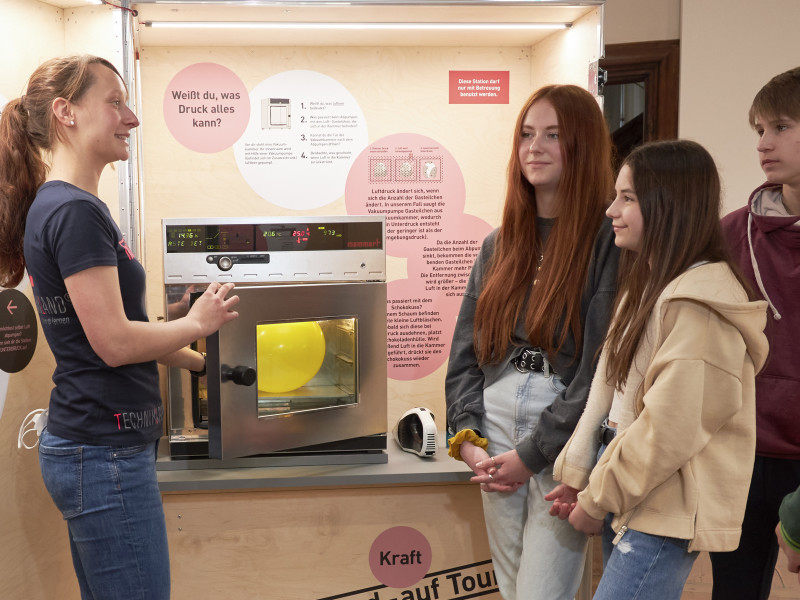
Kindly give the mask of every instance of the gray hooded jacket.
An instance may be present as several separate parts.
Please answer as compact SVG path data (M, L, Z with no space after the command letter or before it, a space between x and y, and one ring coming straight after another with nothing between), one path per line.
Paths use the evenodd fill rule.
M619 252L614 243L614 235L610 220L606 218L597 234L581 304L581 321L583 325L583 345L578 351L572 334L568 335L559 352L546 358L567 387L531 426L530 436L523 439L516 448L524 464L535 473L552 464L571 435L584 409L597 361L598 350L604 340L615 300ZM482 431L484 410L483 390L498 379L509 362L521 354L525 347L539 345L527 339L524 323L524 307L505 357L498 363L479 366L473 343L474 321L477 302L485 274L491 259L499 230L494 230L484 241L472 269L459 313L451 347L445 385L448 427L450 434L466 429ZM559 322L563 327L564 315L559 315Z

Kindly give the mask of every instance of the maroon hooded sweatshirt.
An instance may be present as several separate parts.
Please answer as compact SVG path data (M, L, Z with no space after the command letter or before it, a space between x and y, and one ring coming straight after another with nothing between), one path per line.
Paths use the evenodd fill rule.
M734 260L738 263L757 295L769 303L767 326L765 330L770 346L770 354L765 366L756 378L757 438L756 453L761 456L800 460L800 216L789 215L781 202L781 185L763 184L752 193L747 206L733 212L723 218L722 227L730 246Z

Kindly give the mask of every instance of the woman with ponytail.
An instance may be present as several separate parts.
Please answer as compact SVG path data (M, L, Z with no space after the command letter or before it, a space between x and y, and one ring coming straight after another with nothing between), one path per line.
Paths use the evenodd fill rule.
M45 485L67 524L74 566L83 600L161 600L169 598L170 582L165 520L155 472L156 445L163 431L163 412L156 362L189 369L199 375L205 372L205 357L186 346L237 316L233 309L239 297L228 295L234 285L211 284L184 317L167 323L149 323L145 307L145 273L98 194L99 178L106 165L129 158L129 135L140 122L127 105L127 88L115 67L104 59L91 56L74 56L46 61L30 76L25 95L8 103L0 116L0 286L17 286L27 268L42 328L56 361L46 425L39 440L40 465Z

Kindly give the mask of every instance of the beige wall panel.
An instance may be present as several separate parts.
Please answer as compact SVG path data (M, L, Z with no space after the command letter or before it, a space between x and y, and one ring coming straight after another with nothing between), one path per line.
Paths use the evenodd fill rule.
M105 5L88 5L83 7L64 9L64 52L71 54L92 54L104 57L120 68L122 64L122 35L120 11Z
M3 58L3 65L0 71L0 91L8 100L19 97L23 93L28 77L41 62L64 52L64 35L63 10L32 0L0 0L0 54Z
M606 44L614 44L646 41L678 39L681 34L680 30L681 24L681 0L606 0L605 9L604 35ZM697 1L688 0L694 4L701 4Z
M550 36L533 47L531 64L533 89L552 83L570 83L587 89L588 83L589 64L600 59L601 49L600 28L601 10L598 8L576 21L570 29Z
M475 486L457 484L398 487L316 489L208 494L167 494L164 499L170 548L174 600L192 600L224 596L228 600L249 600L253 598L279 598L283 600L310 600L347 593L381 584L371 573L368 559L370 547L377 536L387 529L400 525L417 529L428 539L432 553L431 573L490 559L479 492ZM400 590L387 589L379 591L381 599L400 598ZM372 592L353 595L351 600L365 600L373 597ZM499 594L481 596L489 600L499 600ZM486 566L477 570L483 574L492 567ZM441 598L457 597L451 594L442 593ZM443 587L446 583L445 577L439 577Z

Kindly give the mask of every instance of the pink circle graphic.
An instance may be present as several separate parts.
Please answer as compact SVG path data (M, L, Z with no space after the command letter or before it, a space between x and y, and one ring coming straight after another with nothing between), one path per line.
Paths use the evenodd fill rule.
M432 138L412 133L398 133L376 140L359 155L348 174L345 192L345 203L349 214L384 214L386 218L386 255L406 259L407 277L389 282L387 290L387 375L394 380L416 380L430 375L447 361L456 320L472 266L483 240L493 227L476 216L464 213L466 190L462 172L454 157L444 146Z
M424 535L414 528L403 526L398 526L386 530L377 537L370 548L369 557L370 568L374 576L387 587L402 588L414 585L426 575L432 562L432 556L430 544Z
M243 82L233 71L221 65L213 63L196 63L185 68L175 75L168 85L165 93L163 109L166 124L175 139L190 150L203 153L215 153L230 147L241 137L247 126L250 116L250 101L249 94Z

